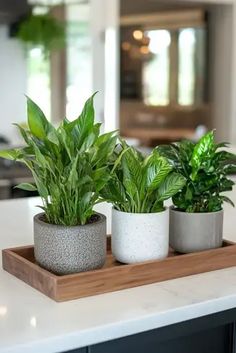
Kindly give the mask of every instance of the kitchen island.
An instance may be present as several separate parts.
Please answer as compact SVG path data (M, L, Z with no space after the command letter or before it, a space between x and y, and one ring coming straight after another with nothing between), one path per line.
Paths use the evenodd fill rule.
M158 353L220 353L226 352L235 353L236 291L236 267L230 268L183 278L105 294L62 303L55 302L4 271L0 267L0 353L51 353L72 351L77 353ZM32 216L39 211L35 206L41 202L38 198L28 198L24 199L0 201L0 249L28 244L32 244ZM224 234L227 239L236 241L236 210L226 204L225 213ZM101 204L98 209L108 216L108 233L110 229L110 206ZM236 190L230 197L236 202Z

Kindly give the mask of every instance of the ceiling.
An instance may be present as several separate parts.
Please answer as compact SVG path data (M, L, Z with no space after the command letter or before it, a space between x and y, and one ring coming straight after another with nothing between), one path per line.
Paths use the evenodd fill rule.
M29 8L29 5L27 4L27 0L0 0L0 24L8 24L12 23L16 21L22 16L26 14Z

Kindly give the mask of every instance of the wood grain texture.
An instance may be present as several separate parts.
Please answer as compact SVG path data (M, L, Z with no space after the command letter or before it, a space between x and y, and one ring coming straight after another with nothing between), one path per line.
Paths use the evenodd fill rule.
M3 250L2 254L3 268L10 273L56 301L65 301L108 292L154 283L195 274L211 271L228 267L236 266L236 244L228 241L224 241L224 246L220 248L201 252L188 254L177 254L170 250L168 258L160 261L150 261L136 264L126 265L118 263L113 257L110 250L110 238L108 238L108 250L106 263L102 269L69 275L62 276L58 276L42 268L35 263L33 246L21 247Z

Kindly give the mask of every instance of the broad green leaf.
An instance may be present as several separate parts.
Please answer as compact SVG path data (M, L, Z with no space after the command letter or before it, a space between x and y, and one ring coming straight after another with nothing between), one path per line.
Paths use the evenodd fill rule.
M64 129L62 125L61 125L58 131L58 134L60 142L60 147L64 149L65 149L66 152L70 160L74 159L73 158L74 152L74 143L73 139L70 139L70 133L69 135L65 129Z
M75 128L78 130L79 138L80 136L80 142L82 146L83 140L93 127L94 123L94 109L93 100L96 93L95 93L87 100L82 111L80 116L76 119L70 123L66 125L66 130L70 132Z
M103 145L105 143L115 136L117 135L117 131L116 130L114 131L110 131L112 132L105 133L99 136L96 142L96 145L99 146Z
M230 144L227 142L221 142L217 144L215 144L215 150L219 149L220 148L228 148Z
M29 128L32 134L36 137L42 140L46 138L48 130L49 130L49 123L46 118L44 114L37 104L33 102L30 98L27 97L27 104L28 124Z
M138 189L136 185L132 180L125 178L123 182L127 193L134 202L136 202L136 201L138 197Z
M123 154L127 152L131 147L129 147L124 149L123 149L115 161L111 172L112 173L114 172L121 162L123 155Z
M99 168L103 165L107 163L109 158L113 152L116 145L117 140L117 136L116 135L112 136L112 134L110 137L105 140L104 141L100 146L96 147L96 153L95 153L93 158L92 159L93 165L96 165L98 169Z
M20 149L8 149L6 150L0 150L0 158L2 158L10 160L16 160L20 158L21 158L22 154L22 150Z
M175 195L178 192L183 188L186 182L186 179L180 174L173 172L174 173L170 173L162 183L159 188L158 193L158 201L163 201L168 199Z
M45 157L41 152L39 148L38 148L36 144L33 145L35 155L35 159L38 163L40 167L45 168L47 168L47 161Z
M139 156L137 154L134 148L130 148L123 154L121 162L124 176L124 182L127 180L138 188L140 192L143 190L140 190L142 186L142 173L143 175L142 165L139 160Z
M124 187L120 180L113 178L109 180L109 181L101 191L101 196L105 198L108 202L112 202L113 204L120 203L122 204L126 203L126 196Z
M157 212L161 212L165 209L164 208L163 202L161 202L158 200L157 199L151 209L151 211L152 213Z
M70 171L68 179L68 182L70 186L70 188L75 189L78 184L79 180L78 176L77 167L79 155L79 153L71 164L70 167Z
M37 191L37 189L35 185L28 183L21 183L16 186L14 187L16 188L28 191Z
M59 146L59 141L56 130L57 129L51 128L47 134L47 139L54 144L58 146Z
M219 151L214 154L213 159L218 161L221 162L229 161L234 162L236 161L236 154L231 153L227 151Z
M148 159L146 163L146 167L145 186L147 187L148 191L148 192L152 192L154 190L158 188L158 187L161 183L166 177L172 169L172 167L165 157L160 157L160 156L156 154L152 154Z
M192 180L194 180L202 164L205 160L206 157L210 155L214 147L214 133L215 132L211 131L210 132L203 136L195 146L193 152L190 162L190 164L192 167L192 172L191 176Z
M36 186L40 196L44 199L46 199L50 196L47 188L45 184L44 183L43 179L39 178L35 172L33 170L32 172Z
M99 123L98 123L94 125L92 131L88 134L87 138L85 138L81 147L80 148L80 152L89 150L93 145L94 147L95 140L97 143L99 136L100 128L101 124Z

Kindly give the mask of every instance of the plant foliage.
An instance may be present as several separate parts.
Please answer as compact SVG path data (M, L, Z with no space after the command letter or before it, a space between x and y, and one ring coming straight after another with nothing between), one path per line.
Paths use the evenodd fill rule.
M111 172L111 177L106 185L101 191L101 195L104 200L113 204L116 209L124 212L139 213L146 213L159 212L164 210L164 201L171 197L181 189L185 183L185 178L181 175L172 171L173 168L166 158L160 155L155 148L149 157L145 157L132 147L128 147L126 143L121 140L121 144L116 150L113 156L114 162Z
M234 182L228 178L228 174L236 171L236 155L221 149L228 146L227 142L216 144L214 136L214 132L212 131L204 135L197 143L188 141L184 141L165 146L160 146L157 150L171 162L176 172L185 177L187 181L185 185L173 198L174 205L179 209L186 212L213 212L221 210L224 201L233 205L232 201L222 193L233 189Z
M18 125L18 127L26 143L26 147L19 149L0 151L0 157L22 162L30 169L34 177L35 185L31 184L20 184L18 187L25 190L37 190L43 201L43 208L49 223L70 226L88 223L93 213L93 207L98 202L99 192L109 180L109 161L115 147L117 139L116 132L107 133L99 136L100 128L100 123L94 123L94 118L93 95L85 104L84 108L79 118L71 122L65 118L57 129L48 121L41 110L33 101L28 98L27 103L29 129L25 129Z
M33 47L38 46L42 46L45 55L48 55L52 49L59 49L65 46L66 35L65 26L51 15L49 13L45 14L31 14L21 22L17 31L16 37L24 43L29 45Z

